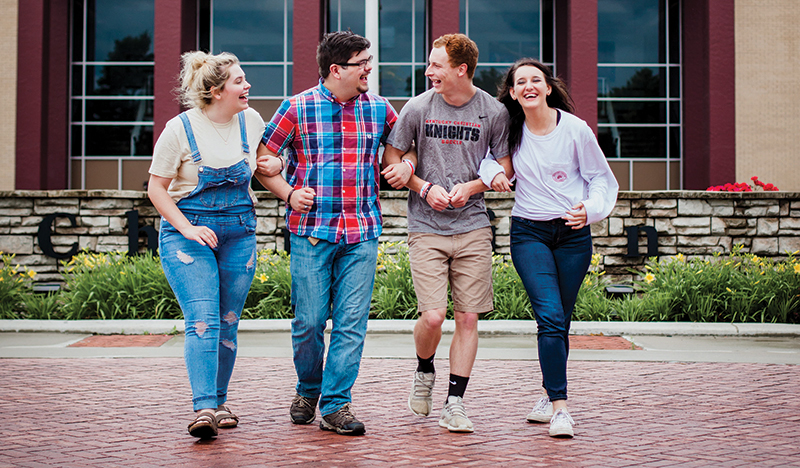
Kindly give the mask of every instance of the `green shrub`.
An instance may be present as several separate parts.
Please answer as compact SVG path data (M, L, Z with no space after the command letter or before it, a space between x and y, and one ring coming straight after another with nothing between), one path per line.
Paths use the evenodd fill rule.
M47 320L56 319L65 319L64 315L63 300L61 294L54 292L48 293L31 293L23 297L24 315L25 319Z
M499 255L494 255L492 272L494 296L494 310L481 315L481 319L492 320L500 319L509 320L534 319L533 311L527 293L521 280L512 263L506 258Z
M10 319L25 318L24 313L24 304L25 298L31 294L31 280L35 277L36 273L13 262L15 255L0 252L0 296L0 319Z
M789 254L786 260L779 261L741 252L743 246L737 245L727 257L717 254L711 259L697 259L687 260L683 255L661 260L651 259L646 266L646 271L641 280L635 282L645 299L660 298L663 302L656 319L701 322L737 322L800 323L800 262L795 253Z
M291 287L290 260L288 254L284 251L263 250L259 253L255 277L244 306L241 318L250 319L275 318L293 318L291 307Z
M148 253L143 255L129 256L122 252L108 253L97 253L81 252L67 262L63 262L65 287L62 291L63 314L66 319L168 319L182 318L182 314L177 301L167 281L158 258Z
M589 269L583 281L577 297L573 313L573 320L584 321L609 321L614 319L614 302L606 296L605 289L607 282L604 276L605 272L599 268L603 257L599 254L593 254Z
M648 262L643 273L633 270L641 278L633 283L637 294L621 299L609 299L605 292L607 281L600 267L601 255L595 254L576 301L573 319L584 321L632 321L759 322L800 323L800 260L795 253L780 261L741 253L742 247L738 246L727 256L718 255L710 259L687 259L682 255ZM65 287L58 293L34 294L30 286L35 273L13 263L13 255L1 254L0 287L0 318L71 319L145 319L182 318L181 311L164 275L158 258L148 254L131 257L123 253L102 254L82 252L68 262L63 262ZM414 319L417 303L411 276L407 245L401 242L380 244L370 317L382 319ZM259 253L255 277L244 306L242 318L292 318L290 258L285 252L266 250ZM514 267L506 257L494 256L492 269L495 311L481 315L481 319L534 319L526 292Z
M407 245L401 242L394 243L383 243L379 245L375 282L372 298L370 317L380 319L411 319L417 316L417 300L414 291Z

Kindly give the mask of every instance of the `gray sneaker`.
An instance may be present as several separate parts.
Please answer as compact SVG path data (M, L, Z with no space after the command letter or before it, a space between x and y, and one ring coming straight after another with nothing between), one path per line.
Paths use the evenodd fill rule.
M553 415L553 406L548 397L549 396L542 396L536 403L533 408L527 416L527 421L530 422L546 423L550 421Z
M310 424L316 419L316 407L319 397L313 398L306 397L296 394L292 401L290 409L290 415L292 423L297 424Z
M457 396L449 395L446 403L443 408L441 417L439 421L439 426L447 429L452 432L473 432L474 428L466 413L462 398Z
M336 412L323 416L320 422L320 429L337 432L342 435L362 435L366 432L364 424L357 420L351 409L351 404L347 403Z
M575 425L574 421L566 410L562 408L555 412L551 419L550 424L549 435L552 437L562 437L571 438L574 436L573 425Z
M432 393L435 381L435 373L415 372L410 395L408 401L408 408L416 415L426 417L431 413L432 407Z

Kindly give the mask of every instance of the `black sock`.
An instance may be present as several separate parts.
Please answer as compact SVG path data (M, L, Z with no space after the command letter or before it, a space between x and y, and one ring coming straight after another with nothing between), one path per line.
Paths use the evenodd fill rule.
M417 372L430 373L435 373L434 362L435 352L433 356L432 354L429 358L421 358L418 354L417 357L418 361Z
M456 396L464 398L463 397L470 377L463 377L450 373L449 384L448 396Z

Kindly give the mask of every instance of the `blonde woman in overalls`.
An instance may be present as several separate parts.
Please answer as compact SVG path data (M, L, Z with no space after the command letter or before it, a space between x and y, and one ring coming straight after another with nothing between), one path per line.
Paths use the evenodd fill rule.
M236 57L228 53L210 55L203 52L190 52L183 54L180 91L182 102L189 110L170 120L155 145L147 194L161 215L159 251L163 269L182 309L185 321L185 362L192 390L195 419L187 426L190 435L204 439L216 436L219 428L236 427L239 418L225 406L228 386L236 357L238 324L244 303L254 276L257 256L255 230L256 226L255 197L250 188L250 180L256 166L256 149L265 127L259 114L248 106L248 94L250 87Z

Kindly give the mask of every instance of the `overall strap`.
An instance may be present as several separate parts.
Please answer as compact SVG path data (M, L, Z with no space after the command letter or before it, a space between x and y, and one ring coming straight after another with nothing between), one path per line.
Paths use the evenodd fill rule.
M247 140L246 124L245 119L244 110L236 115L238 115L240 130L241 137L242 151L247 154L251 153L249 147Z
M201 162L202 158L200 154L190 122L186 112L182 112L179 116L183 124L188 140L190 147L192 159L194 163L198 164Z

